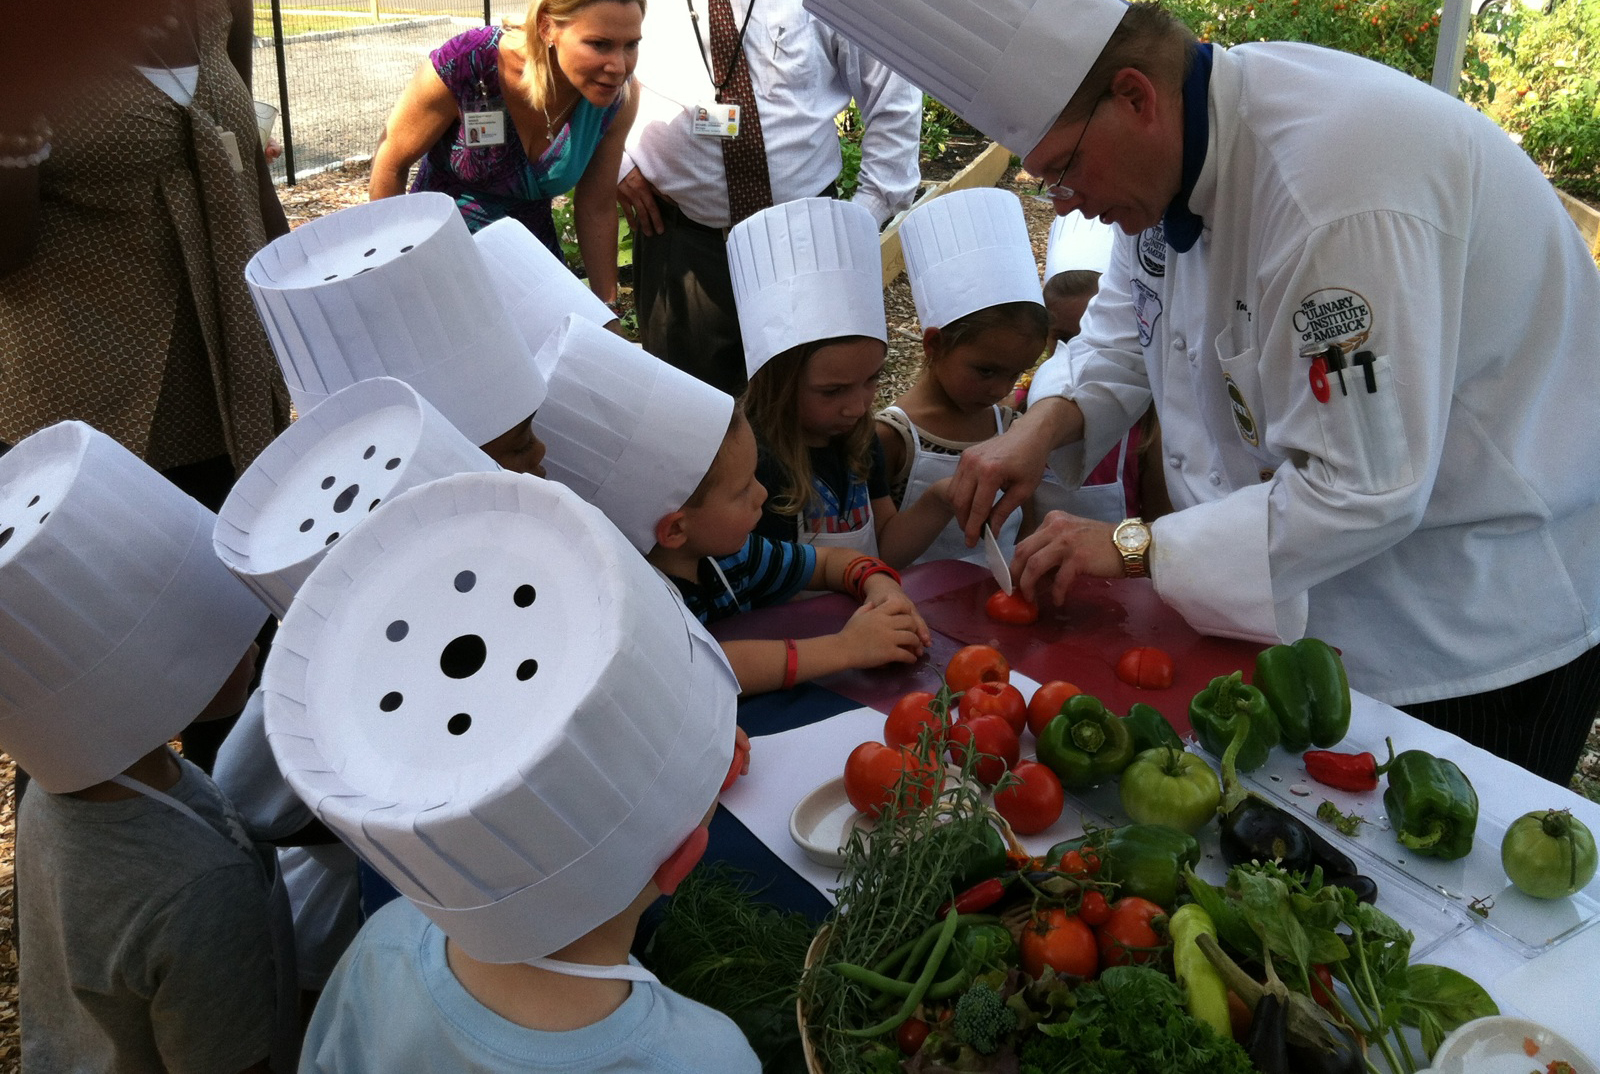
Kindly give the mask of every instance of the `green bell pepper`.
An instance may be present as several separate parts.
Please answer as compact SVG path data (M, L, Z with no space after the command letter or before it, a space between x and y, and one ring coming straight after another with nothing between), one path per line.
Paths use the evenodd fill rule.
M1037 741L1037 759L1054 771L1066 789L1086 789L1120 773L1135 756L1131 732L1120 717L1108 711L1096 697L1078 693L1065 702L1060 713L1045 726Z
M1282 747L1299 754L1313 744L1324 749L1336 745L1347 733L1351 716L1351 697L1345 669L1337 652L1324 641L1308 637L1290 644L1271 646L1257 655L1253 685L1263 693L1278 720Z
M1184 748L1182 740L1170 723L1158 709L1146 703L1135 703L1123 719L1132 736L1135 755L1154 748L1170 746L1180 750Z
M1466 776L1455 763L1419 750L1408 750L1395 757L1388 770L1388 785L1384 794L1384 803L1390 823L1400 843L1421 855L1452 861L1466 856L1471 851L1478 814L1478 797Z
M963 891L986 879L1000 875L1006 866L1008 848L1004 837L989 823L982 828L982 836L963 850L957 863L956 872L952 879L952 886L956 892Z
M1135 895L1169 908L1180 890L1183 869L1199 865L1200 847L1196 837L1165 825L1135 823L1111 829L1099 829L1076 839L1065 841L1050 848L1046 856L1047 865L1056 865L1067 852L1091 850L1100 858L1100 869L1095 879L1117 882L1120 895Z
M1246 728L1245 737L1238 751L1235 763L1240 771L1252 771L1265 763L1271 750L1280 740L1278 721L1260 689L1244 683L1241 671L1229 675L1216 677L1192 699L1190 706L1191 725L1202 746L1216 756L1224 755L1241 725Z

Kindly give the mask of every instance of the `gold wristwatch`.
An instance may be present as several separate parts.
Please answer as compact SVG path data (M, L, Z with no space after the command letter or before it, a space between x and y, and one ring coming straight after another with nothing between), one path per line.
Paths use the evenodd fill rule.
M1126 577L1145 577L1149 574L1147 557L1151 544L1151 530L1140 518L1125 519L1114 528L1112 537L1115 548L1122 558Z

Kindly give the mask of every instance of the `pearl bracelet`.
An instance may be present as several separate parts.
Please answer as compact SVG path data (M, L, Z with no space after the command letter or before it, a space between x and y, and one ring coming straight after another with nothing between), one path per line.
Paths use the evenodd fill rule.
M32 132L25 134L0 133L0 167L22 169L36 166L50 157L52 132L47 122L42 117L34 119Z

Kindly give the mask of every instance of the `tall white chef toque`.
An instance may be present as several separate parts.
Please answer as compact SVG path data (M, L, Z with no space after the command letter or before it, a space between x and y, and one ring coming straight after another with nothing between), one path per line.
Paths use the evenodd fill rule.
M298 411L305 413L342 387L378 376L391 376L410 384L476 445L487 444L529 417L545 398L545 378L506 311L483 260L452 199L435 191L353 205L303 225L258 251L246 266L246 279Z
M81 422L67 421L36 432L0 459L0 746L49 793L74 792L111 778L174 737L206 707L238 665L267 616L267 609L219 562L210 545L215 516L109 437Z
M281 618L307 576L332 545L387 499L417 485L459 472L493 472L500 468L412 387L394 378L381 377L355 383L335 393L286 429L261 453L235 484L217 517L213 542L217 556Z
M642 554L655 546L655 527L661 517L682 507L709 470L730 426L734 404L732 397L671 366L618 336L574 313L547 340L538 361L552 370L549 395L534 419L534 430L547 447L544 463L548 477L563 484L600 509Z
M524 474L453 475L397 495L334 547L306 581L279 632L263 683L267 735L283 775L314 812L475 959L503 964L548 956L625 909L712 806L732 759L737 682L662 579L597 510L560 485Z
M1090 270L1103 274L1108 271L1115 234L1112 226L1075 212L1055 217L1049 233L1046 260L1046 280L1062 272L1078 270Z
M749 378L774 356L807 342L843 336L865 336L888 342L883 302L882 260L876 223L869 211L853 203L823 198L811 198L779 204L755 213L732 228L726 241L730 271Z
M474 233L474 241L487 266L491 280L515 326L531 351L537 356L546 338L559 327L568 313L576 314L602 327L618 317L520 222L507 216ZM542 368L547 380L553 370Z
M993 140L1024 157L1037 146L1071 98L1128 8L1122 0L872 0L804 0L803 7L948 107Z
M1001 303L1026 302L1044 305L1038 271L1020 202L1015 194L994 188L962 190L940 196L912 210L902 221L899 234L914 302L921 326L941 328L966 315Z

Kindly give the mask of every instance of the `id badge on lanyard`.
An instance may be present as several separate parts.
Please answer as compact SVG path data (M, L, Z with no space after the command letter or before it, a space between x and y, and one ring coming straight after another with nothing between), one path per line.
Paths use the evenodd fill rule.
M692 129L694 135L705 137L732 138L737 137L740 125L740 105L713 102L695 105Z
M506 116L503 108L492 108L484 81L480 78L477 83L478 97L478 109L463 111L464 131L464 140L469 147L483 147L504 145L506 136Z

